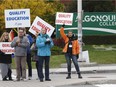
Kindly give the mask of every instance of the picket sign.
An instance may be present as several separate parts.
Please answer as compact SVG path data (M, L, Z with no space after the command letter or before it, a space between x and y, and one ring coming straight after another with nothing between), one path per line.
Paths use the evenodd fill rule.
M14 48L11 47L11 42L0 42L0 50L6 54L10 54L14 53Z
M51 37L52 34L55 29L55 28L40 18L41 17L36 16L36 17L29 30L29 32L30 32L35 35L37 34L35 33L40 33L41 29L44 28L46 29L46 33Z
M73 13L66 13L58 12L56 13L56 17L55 24L58 25L64 25L62 24L68 25L72 25L73 21Z
M5 28L12 28L25 27L30 27L30 9L8 9L4 11L5 13Z

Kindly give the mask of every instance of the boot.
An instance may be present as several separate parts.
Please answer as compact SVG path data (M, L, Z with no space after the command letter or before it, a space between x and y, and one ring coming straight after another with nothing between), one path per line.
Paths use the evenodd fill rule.
M82 79L82 77L80 73L78 73L78 78Z
M3 79L3 81L8 81L6 75Z
M8 69L8 76L10 81L12 81L13 80L11 75L12 73L11 69Z
M67 75L66 79L71 79L71 73L68 73L68 77Z

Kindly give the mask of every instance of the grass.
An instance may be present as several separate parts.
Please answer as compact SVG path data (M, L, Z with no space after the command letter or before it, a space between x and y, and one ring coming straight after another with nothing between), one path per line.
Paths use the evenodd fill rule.
M116 49L116 45L97 45L97 46L102 48L96 49L92 46L94 45L87 45L83 47L83 50L88 50L89 52L90 63L91 62L95 62L99 64L112 64L116 63L116 50L104 50L102 47L105 47L106 48L110 46L114 47ZM53 68L60 67L61 64L66 62L65 59L64 55L53 55L52 57L51 55L50 63L50 67ZM32 62L32 67L35 68L35 62ZM13 68L15 68L14 61L13 59L13 65L12 63Z
M88 50L89 52L90 63L91 62L95 62L99 64L111 64L116 63L116 50L104 50L103 48L95 49L94 49L92 45L90 45L83 47L84 50ZM105 48L108 48L110 46L108 45L103 45L101 46L105 46ZM116 45L109 45L115 48L116 46ZM97 46L100 47L101 45Z

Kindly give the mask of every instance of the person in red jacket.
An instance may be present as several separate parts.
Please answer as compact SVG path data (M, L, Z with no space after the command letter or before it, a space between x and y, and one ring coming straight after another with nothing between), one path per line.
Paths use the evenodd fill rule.
M70 79L71 77L71 60L72 58L72 62L73 62L78 75L78 78L82 78L79 67L77 60L77 56L79 53L79 46L77 38L76 39L72 31L68 31L68 35L67 36L64 32L64 24L60 29L60 33L62 38L63 38L65 42L65 47L64 45L63 51L65 54L65 56L67 64L68 76L67 75L66 79Z

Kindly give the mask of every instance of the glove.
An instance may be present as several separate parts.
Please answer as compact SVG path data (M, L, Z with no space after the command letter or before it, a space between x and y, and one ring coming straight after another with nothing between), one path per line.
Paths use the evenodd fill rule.
M45 44L50 44L50 41L46 41Z
M61 26L64 27L66 25L64 24Z
M50 44L50 40L51 39L47 38L45 44Z

